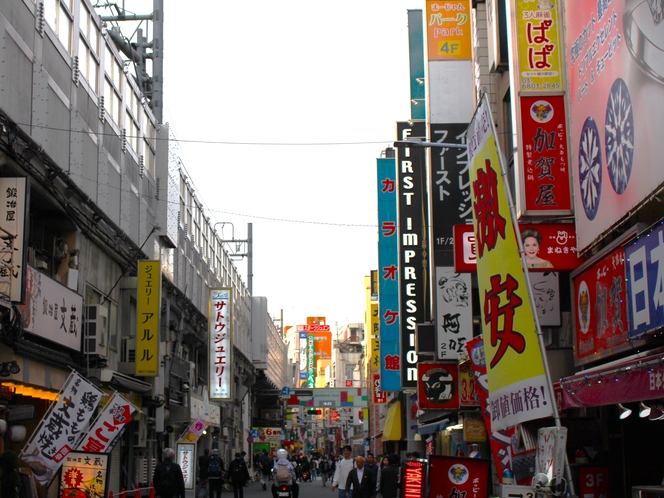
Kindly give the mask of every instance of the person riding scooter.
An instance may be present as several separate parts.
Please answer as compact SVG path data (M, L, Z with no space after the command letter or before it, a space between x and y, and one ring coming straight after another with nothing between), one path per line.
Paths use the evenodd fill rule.
M296 477L295 470L292 464L288 459L288 455L287 451L283 449L279 449L276 453L277 459L274 466L274 482L271 489L273 498L278 498L278 490L281 485L288 485L291 489L293 498L298 498L299 494L299 486L296 481ZM282 478L280 476L285 473L283 467L287 468L290 475L290 479Z

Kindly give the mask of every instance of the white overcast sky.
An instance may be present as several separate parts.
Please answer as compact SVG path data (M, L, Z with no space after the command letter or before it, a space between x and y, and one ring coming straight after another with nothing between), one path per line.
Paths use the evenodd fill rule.
M235 239L246 239L248 222L253 224L253 295L267 297L270 315L277 318L283 309L284 325L304 324L306 316L325 316L331 326L364 321L364 276L377 267L376 157L396 138L396 122L410 119L407 10L424 8L424 0L338 0L325 2L308 0L184 2L165 0L165 40L164 121L168 121L181 143L180 152L187 171L212 221L233 223ZM235 263L247 283L247 259ZM228 224L222 236L232 238Z

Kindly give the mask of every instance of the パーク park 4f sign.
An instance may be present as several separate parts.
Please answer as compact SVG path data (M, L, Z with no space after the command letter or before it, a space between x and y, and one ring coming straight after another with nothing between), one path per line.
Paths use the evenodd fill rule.
M468 144L469 159L471 166L470 177L477 259L477 271L489 393L488 401L492 430L496 431L529 420L552 416L554 403L550 398L546 374L537 335L537 328L519 250L505 186L491 112L487 100L483 99L469 127Z

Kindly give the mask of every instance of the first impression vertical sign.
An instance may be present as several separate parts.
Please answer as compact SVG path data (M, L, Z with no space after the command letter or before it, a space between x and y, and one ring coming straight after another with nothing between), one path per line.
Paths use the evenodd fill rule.
M160 305L161 270L159 261L146 260L138 262L137 309L136 360L136 376L156 376L159 363L159 357L158 353L159 341L158 333L159 329Z
M232 290L228 287L209 290L209 308L208 312L209 328L209 356L210 360L209 373L209 400L231 400L232 360Z

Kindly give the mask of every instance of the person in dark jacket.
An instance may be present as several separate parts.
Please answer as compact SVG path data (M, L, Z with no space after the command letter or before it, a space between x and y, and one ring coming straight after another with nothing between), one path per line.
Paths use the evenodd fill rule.
M208 482L209 484L208 489L210 498L221 498L223 486L224 463L219 454L219 450L215 448L212 450L210 458L208 462Z
M373 477L373 473L364 466L366 460L361 456L355 457L355 468L349 471L345 487L345 496L349 497L352 489L352 498L374 498L376 493L376 483Z
M204 496L207 496L209 491L207 488L208 481L208 470L210 458L209 453L209 449L205 447L203 455L199 457L198 462L198 485L196 488L196 497L200 496L200 490L206 487L205 491Z
M389 455L388 459L389 465L383 467L380 472L380 482L378 486L378 493L384 498L396 498L398 492L400 471L399 458L397 455Z
M234 460L229 464L228 471L234 491L234 498L244 498L243 491L246 482L249 478L249 473L244 459L240 453L236 451Z
M156 494L159 498L185 498L185 486L181 466L173 461L175 454L174 450L170 448L165 448L162 453L164 460L156 466L153 478L153 482Z

